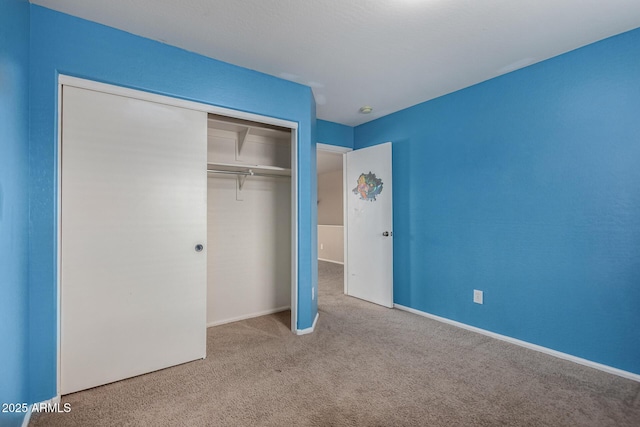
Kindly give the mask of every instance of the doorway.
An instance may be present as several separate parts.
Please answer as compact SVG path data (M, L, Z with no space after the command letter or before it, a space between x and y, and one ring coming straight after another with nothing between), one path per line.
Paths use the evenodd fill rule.
M343 293L390 308L393 306L393 256L392 145L390 141L380 144L356 150L322 144L318 144L318 258L319 285L323 280L322 274L328 269L333 270L326 263L342 265ZM342 206L337 209L333 201L340 190L342 198ZM342 210L343 216L341 225L334 212ZM342 162L341 179L336 179L337 171ZM342 247L338 240L342 234ZM335 182L343 182L341 187Z
M352 150L345 148L318 143L317 148L318 218L317 230L318 234L318 288L326 286L330 283L332 287L339 281L342 285L342 293L346 292L344 271L345 251L345 204L344 185L345 153Z

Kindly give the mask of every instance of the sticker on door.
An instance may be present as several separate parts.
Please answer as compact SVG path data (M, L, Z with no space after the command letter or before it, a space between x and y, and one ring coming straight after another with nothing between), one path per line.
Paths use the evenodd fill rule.
M383 187L383 183L381 179L376 177L376 174L369 171L369 174L362 173L358 178L357 182L357 186L353 189L353 193L359 196L361 200L370 201L376 201L376 197L382 192Z

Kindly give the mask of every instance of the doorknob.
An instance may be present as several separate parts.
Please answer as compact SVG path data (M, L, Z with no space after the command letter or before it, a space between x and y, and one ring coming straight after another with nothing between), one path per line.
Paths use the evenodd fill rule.
M386 231L381 234L385 237L387 237L393 234L387 231Z
M197 244L195 247L195 251L197 252L201 252L204 248L205 247L201 244Z

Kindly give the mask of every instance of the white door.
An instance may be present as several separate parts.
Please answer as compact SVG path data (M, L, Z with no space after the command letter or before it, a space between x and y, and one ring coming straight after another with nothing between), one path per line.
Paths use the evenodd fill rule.
M388 307L393 307L393 285L392 190L392 157L391 142L346 153L346 186L345 190L347 214L347 255L346 270L347 294L359 298Z
M197 246L206 242L206 168L207 120L206 113L64 85L62 108L61 226L61 395L206 357L206 250Z

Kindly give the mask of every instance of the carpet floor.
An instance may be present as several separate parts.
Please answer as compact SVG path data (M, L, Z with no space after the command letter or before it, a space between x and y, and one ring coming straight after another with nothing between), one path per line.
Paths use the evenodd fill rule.
M313 334L297 337L290 332L288 311L207 329L207 358L148 374L65 396L61 400L71 405L71 413L33 415L29 426L446 426L640 426L640 383L622 378L402 311L385 308L343 295L342 266L321 262L319 266L319 321Z

